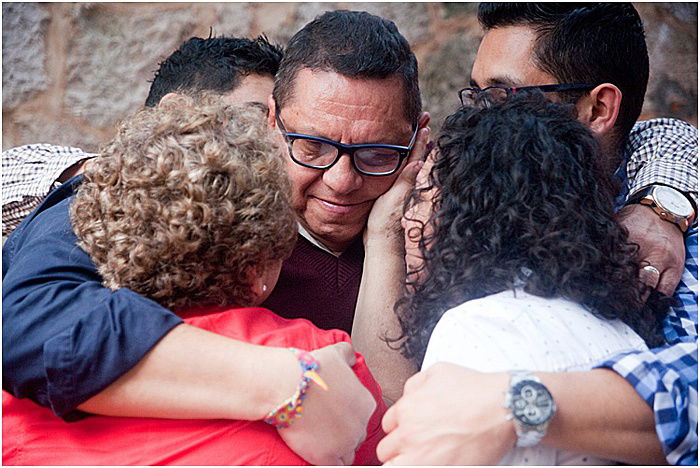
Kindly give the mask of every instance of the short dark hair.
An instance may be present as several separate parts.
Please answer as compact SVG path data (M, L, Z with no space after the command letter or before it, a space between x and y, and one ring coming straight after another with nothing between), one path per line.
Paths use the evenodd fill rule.
M598 157L601 148L591 131L573 117L573 106L547 101L545 97L523 94L483 109L465 107L448 117L437 140L438 156L430 174L428 187L414 190L407 203L407 209L430 193L436 193L427 223L413 228L408 234L418 240L423 262L420 276L409 274L403 298L395 305L403 333L398 339L406 356L421 362L432 330L444 312L464 302L515 288L521 281L525 292L542 297L562 297L580 304L604 319L622 319L650 343L658 344L662 338L655 331L658 317L663 315L663 304L654 309L643 303L641 297L646 288L638 279L637 245L628 243L626 231L616 221L614 211L614 188Z
M480 3L478 10L479 23L487 30L507 26L527 26L533 28L537 34L534 57L539 68L555 77L562 83L612 83L623 92L620 112L616 122L618 143L623 141L640 115L648 82L649 62L643 26L640 16L631 3L556 3Z
M251 74L268 75L274 78L283 55L283 50L279 45L271 44L266 37L262 35L255 39L226 37L204 38L193 37L184 42L181 46L160 64L152 82L145 105L151 107L155 106L163 96L171 92L197 93L203 91L208 91L224 94L234 89L244 76Z
M305 68L335 72L344 76L354 78L371 78L380 79L396 76L400 78L404 86L405 100L405 117L410 122L416 122L421 110L421 99L419 90L417 61L407 41L401 34L393 22L366 12L338 10L324 13L306 25L292 37L286 48L285 54L276 77L273 95L278 106L283 107L291 97L297 72Z

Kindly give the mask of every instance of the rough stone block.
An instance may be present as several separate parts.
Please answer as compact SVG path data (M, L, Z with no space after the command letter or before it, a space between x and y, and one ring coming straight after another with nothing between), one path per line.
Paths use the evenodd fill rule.
M413 45L428 38L430 20L427 7L424 3L395 3L391 2L383 3L355 3L344 5L349 9L361 11L365 11L390 20L394 22L403 36Z
M4 131L2 144L3 150L21 145L33 143L46 143L78 147L90 152L96 152L103 142L98 134L67 119L57 119L48 115L36 114L24 114L14 117L10 123L12 131Z
M311 2L307 3L281 4L274 3L260 4L258 11L258 21L263 32L267 33L269 38L285 46L291 37L303 27L317 16L323 14L324 12L337 9L338 5L334 3L326 3Z
M455 16L475 14L478 8L478 3L474 2L442 2L443 18L450 18Z
M686 27L682 29L670 22L664 21L663 17L650 16L645 18L645 24L650 64L650 76L643 111L645 115L657 115L674 117L697 122L697 100L698 88L697 75L698 71L697 52L697 31L696 27L690 38ZM695 14L695 24L697 24L697 8Z
M154 73L159 63L180 45L182 41L190 37L196 20L189 11L134 11L127 15L113 13L99 5L79 11L75 29L78 33L69 44L68 75L65 105L74 115L82 117L97 127L109 126L137 109L144 103Z
M2 84L3 110L10 110L37 93L47 88L49 82L45 68L45 32L48 21L48 15L40 4L34 3L2 3Z
M246 37L250 35L250 30L252 17L250 5L245 3L225 3L217 5L217 14L219 19L218 24L213 25L214 32L216 36L224 35L238 37Z
M457 94L458 90L469 85L471 68L481 39L481 33L476 31L465 31L451 37L441 44L439 48L425 57L419 64L419 76L424 108L431 113L431 128L435 131L440 128L446 117L458 109L460 102Z

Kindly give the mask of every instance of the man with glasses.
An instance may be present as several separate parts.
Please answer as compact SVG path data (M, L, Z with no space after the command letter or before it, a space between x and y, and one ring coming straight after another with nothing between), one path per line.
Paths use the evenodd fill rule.
M335 11L326 13L305 26L288 43L271 98L268 123L283 134L289 150L287 170L292 182L292 202L299 217L299 240L289 260L284 263L277 287L265 305L287 317L305 317L323 328L339 328L351 331L354 345L365 357L387 400L392 402L401 395L404 379L415 371L406 360L386 346L382 333L392 329L393 322L385 322L378 309L390 310L405 275L400 228L401 201L414 182L424 154L428 136L428 114L422 112L416 60L405 39L391 22L364 12Z
M645 282L679 301L662 323L667 346L644 352L633 352L610 359L592 371L569 373L532 373L528 378L540 380L550 391L558 410L543 424L515 424L510 410L504 407L504 394L516 384L506 373L484 374L450 364L438 364L408 380L404 397L384 417L384 428L389 434L378 447L379 460L393 464L496 464L513 445L532 446L539 442L557 448L639 464L697 464L697 224L695 220L697 193L697 128L668 118L634 124L641 111L648 77L648 60L642 22L632 4L480 4L479 19L486 31L473 66L471 87L460 90L462 104L478 104L484 94L496 99L536 89L555 99L574 105L577 117L599 135L606 158L607 175L618 177L622 183L618 204L622 224L630 230L630 241L639 242Z
M270 124L290 148L287 168L293 187L292 201L299 218L301 235L290 258L285 262L278 285L264 305L286 317L306 317L322 327L351 330L363 267L388 246L396 250L395 236L385 226L400 223L400 196L412 187L426 146L428 114L422 113L415 57L393 23L367 13L340 11L321 15L292 38L277 76L269 114ZM79 276L92 278L86 282L75 277L77 267L63 257L61 269L36 259L41 255L54 260L55 247L46 243L34 252L17 251L32 233L32 221L60 197L70 196L72 185L52 194L9 239L4 251L3 273L12 272L12 282L3 281L4 333L9 339L4 342L4 386L17 396L31 398L67 419L78 415L75 409L99 414L153 416L183 415L210 418L259 419L294 391L299 366L285 349L258 349L183 326L179 318L167 310L127 290L103 291L97 271L81 271ZM279 433L298 454L315 464L346 464L365 431L367 406L374 404L369 393L350 382L338 382L343 369L355 361L350 346L317 350L321 375L336 380L327 393L311 389L304 403L304 417ZM398 277L390 283L400 285L403 272L402 262L398 271L383 271ZM164 388L179 395L176 402L162 396ZM368 224L368 248L364 248L362 234ZM395 391L400 393L403 379L385 379L400 382Z
M389 400L400 396L404 380L416 371L381 339L396 326L392 311L404 273L400 212L403 195L412 187L428 137L428 116L421 111L415 58L392 22L361 12L328 12L304 27L290 42L275 82L273 97L269 100L269 124L286 139L290 152L286 167L293 184L293 202L300 219L300 238L291 257L285 262L278 285L264 305L287 317L307 317L320 327L352 329L353 343L363 354ZM162 350L177 352L183 361L196 354L212 337L184 337L175 326L172 333L157 324L148 329L132 330L142 343L153 344L153 355L163 356ZM135 363L111 362L101 367L104 385L117 381L106 392L114 398L114 389L132 389L128 394L148 395L149 388L140 387L140 379L159 374L140 362L137 371L121 376ZM214 392L222 388L220 397L209 399L229 410L237 403L235 386L219 376L226 373L212 371L213 381L202 380L200 385ZM167 377L158 385L182 386L178 359L158 360L154 365L150 355L143 360ZM321 427L311 433L333 438L343 424L335 428ZM95 335L114 339L114 327L100 327ZM86 363L96 362L98 354L87 351L79 354ZM233 360L235 355L226 344L219 341L222 351ZM197 366L204 369L211 361L196 358ZM118 343L105 349L120 350L125 345ZM74 406L80 403L80 395L68 402ZM183 385L183 399L192 389ZM314 401L313 394L308 399L310 412ZM124 311L112 315L119 322ZM95 321L109 321L96 314ZM348 408L339 408L342 415Z

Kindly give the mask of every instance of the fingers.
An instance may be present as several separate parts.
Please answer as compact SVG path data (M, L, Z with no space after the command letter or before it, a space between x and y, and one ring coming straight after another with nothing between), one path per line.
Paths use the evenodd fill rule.
M679 270L670 268L663 271L657 284L656 289L663 294L668 296L672 296L679 283L682 275L682 269Z
M332 345L336 350L350 366L355 365L356 361L356 356L353 348L351 344L347 342L339 342Z
M426 127L429 123L431 117L429 112L421 112L418 121L418 126L421 127Z
M385 466L408 466L415 465L418 463L411 463L407 461L407 457L399 455L394 457L390 459L385 462L384 463Z
M670 297L674 292L681 278L682 273L682 269L668 268L660 272L654 265L646 265L640 269L639 274L640 281L652 289L656 289L661 293Z
M397 404L393 404L387 411L382 419L382 428L385 433L389 433L395 429L398 423L397 412Z
M414 161L421 161L425 160L426 156L426 148L427 148L430 135L430 127L420 128L416 137L416 140L409 156L408 161L409 164Z
M648 265L641 268L639 272L639 277L640 281L648 286L653 289L655 289L659 282L661 275L658 269L652 265Z
M430 129L426 127L421 129L418 134L416 141L409 157L408 162L395 182L393 187L403 186L402 192L407 191L413 188L419 173L424 166L425 150L430 133Z
M390 433L396 429L398 425L398 417L401 406L406 403L406 396L415 392L428 379L428 372L419 372L408 379L405 384L403 396L399 399L397 403L390 407L382 419L382 429L391 436ZM390 444L392 439L388 436L383 441L390 440L384 444Z
M339 457L339 461L341 466L349 466L353 464L355 457L355 451L351 451Z
M420 387L421 387L428 377L428 371L423 371L415 374L407 380L404 386L404 391L403 395L408 395L416 391Z
M376 453L379 460L385 464L389 461L395 458L399 453L400 446L399 442L399 438L395 432L390 433L381 440L377 446Z

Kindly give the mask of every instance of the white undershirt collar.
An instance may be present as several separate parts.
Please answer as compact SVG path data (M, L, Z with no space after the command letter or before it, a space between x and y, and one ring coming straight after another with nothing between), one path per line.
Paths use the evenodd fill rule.
M335 253L329 249L318 240L311 235L302 225L301 223L298 223L298 230L299 234L311 243L320 249L338 258L342 253Z

